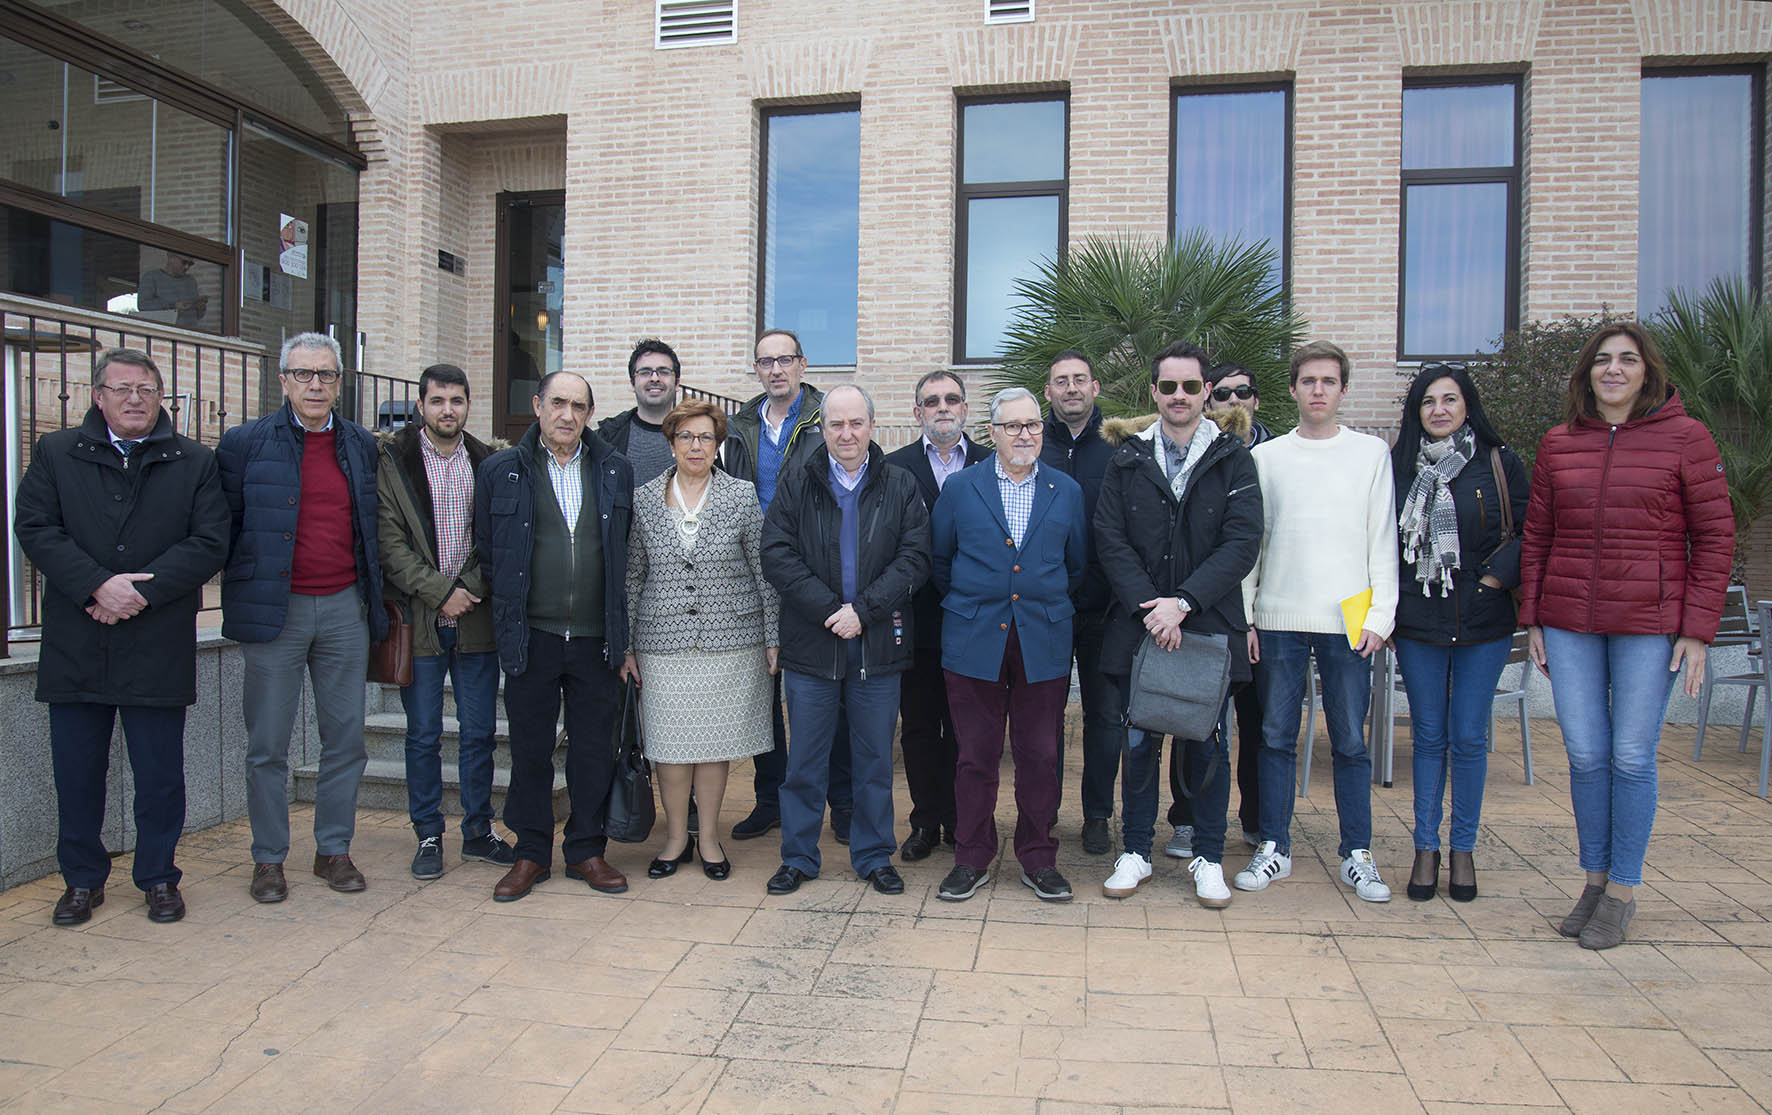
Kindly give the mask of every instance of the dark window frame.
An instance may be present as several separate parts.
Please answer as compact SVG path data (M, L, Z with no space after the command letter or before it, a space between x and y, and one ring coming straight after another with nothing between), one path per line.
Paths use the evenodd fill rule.
M1280 290L1289 297L1290 291L1293 233L1295 169L1294 153L1295 137L1295 82L1290 78L1281 80L1172 83L1170 101L1167 238L1172 244L1177 236L1177 161L1179 142L1180 99L1184 96L1197 96L1247 93L1280 92L1284 93L1285 117L1282 234L1279 257Z
M566 205L566 189L501 191L494 195L495 231L493 334L493 433L515 444L534 419L533 414L511 414L509 396L510 354L507 339L512 328L510 258L510 210L513 204ZM539 370L544 378L549 371L544 367Z
M845 112L860 112L862 106L859 99L807 105L779 104L758 106L758 130L757 219L758 225L755 306L753 340L765 330L784 327L779 322L765 320L767 277L768 216L767 189L769 169L769 123L774 117L801 116ZM816 364L808 362L808 367L849 368L854 365L836 364ZM859 363L859 304L857 326L857 359ZM857 268L859 281L860 256L858 244Z
M965 352L968 266L968 206L972 200L1019 197L1056 197L1058 204L1057 254L1062 260L1068 249L1068 210L1070 139L1070 94L1068 89L1060 91L957 96L955 102L955 230L952 363L957 366L996 366L1001 357L968 357ZM1062 160L1064 177L1060 179L1015 181L967 184L964 180L965 109L981 104L1036 103L1052 101L1062 103L1064 115Z
M1524 73L1403 78L1402 91L1421 88L1470 88L1505 85L1513 86L1513 163L1511 167L1465 167L1452 169L1400 170L1398 240L1398 280L1396 304L1396 346L1398 363L1428 362L1434 360L1480 360L1489 355L1479 352L1410 352L1405 347L1405 321L1408 289L1407 260L1408 196L1410 186L1474 184L1502 184L1508 186L1506 263L1503 333L1512 332L1519 327L1521 291L1524 106ZM1401 160L1401 141L1399 128L1399 164Z
M1767 63L1727 64L1694 63L1690 65L1666 64L1642 67L1639 81L1639 104L1641 96L1641 79L1655 78L1742 75L1750 77L1750 182L1748 219L1751 244L1748 254L1748 282L1751 290L1764 294L1765 257L1768 250L1765 219L1766 161L1766 108ZM1640 284L1641 262L1639 257L1638 270ZM1641 158L1639 141L1639 172Z

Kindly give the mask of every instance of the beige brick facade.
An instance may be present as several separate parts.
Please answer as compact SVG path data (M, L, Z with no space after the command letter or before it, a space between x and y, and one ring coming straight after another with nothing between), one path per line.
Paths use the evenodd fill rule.
M1522 320L1635 304L1637 165L1640 65L1764 60L1772 48L1772 4L1733 0L1412 0L1356 6L1310 0L1191 3L1039 0L1034 23L986 26L983 0L909 0L888 4L816 0L744 0L735 45L654 50L651 4L640 0L277 0L273 15L357 113L370 166L362 181L360 327L370 335L370 370L403 375L442 358L469 368L479 398L491 397L494 197L499 191L562 187L567 192L565 364L590 375L608 411L625 400L624 358L635 338L659 334L679 349L689 383L737 395L751 391L746 365L757 306L759 111L773 105L846 101L861 105L860 283L857 374L898 415L914 376L950 362L953 325L956 94L1066 89L1071 105L1068 232L1072 241L1103 232L1164 236L1169 201L1170 97L1176 84L1285 79L1294 86L1292 264L1296 301L1317 335L1341 341L1357 362L1348 419L1380 427L1395 419L1401 85L1406 75L1523 73ZM435 267L439 247L466 259L461 277Z

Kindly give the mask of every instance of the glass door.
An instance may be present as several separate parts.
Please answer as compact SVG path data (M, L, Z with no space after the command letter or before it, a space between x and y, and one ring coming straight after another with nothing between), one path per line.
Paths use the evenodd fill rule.
M497 197L497 241L494 363L495 381L495 434L515 442L533 421L532 399L543 376L562 369L563 238L565 207L564 190L500 193Z

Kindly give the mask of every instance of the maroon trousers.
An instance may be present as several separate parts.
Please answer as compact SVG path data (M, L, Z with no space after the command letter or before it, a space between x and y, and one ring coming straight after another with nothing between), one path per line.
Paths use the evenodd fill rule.
M995 818L1006 724L1014 771L1014 792L1017 808L1015 856L1028 873L1055 866L1057 843L1050 830L1060 799L1056 766L1063 711L1068 695L1069 677L1031 684L1026 678L1017 631L1010 627L1002 668L996 681L984 681L944 670L958 747L955 783L956 814L956 864L986 871L997 857L998 844Z

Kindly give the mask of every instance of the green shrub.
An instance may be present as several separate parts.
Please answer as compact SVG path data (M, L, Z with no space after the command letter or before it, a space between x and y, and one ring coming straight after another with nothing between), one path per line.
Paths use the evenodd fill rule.
M1483 406L1496 430L1530 470L1543 434L1562 421L1568 381L1582 346L1602 325L1630 319L1603 306L1598 313L1585 316L1569 315L1550 321L1528 323L1502 337L1495 355L1469 369Z

